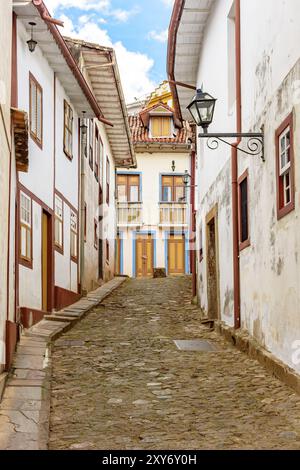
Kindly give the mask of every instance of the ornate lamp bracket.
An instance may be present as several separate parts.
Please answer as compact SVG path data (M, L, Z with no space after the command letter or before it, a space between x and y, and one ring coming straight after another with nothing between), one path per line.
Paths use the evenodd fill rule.
M199 138L206 138L208 148L212 150L216 150L219 146L219 142L221 142L232 147L237 148L241 152L251 156L260 156L263 162L265 162L264 151L264 135L262 132L260 133L209 133L205 132L199 134ZM224 139L231 139L229 138L242 139L247 139L247 150L239 147L235 144L229 142Z

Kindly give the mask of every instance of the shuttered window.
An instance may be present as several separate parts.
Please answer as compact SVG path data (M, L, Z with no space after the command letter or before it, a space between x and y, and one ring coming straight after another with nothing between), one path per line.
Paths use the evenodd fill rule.
M30 134L33 140L41 147L43 142L43 93L42 88L32 74L30 74L29 81L29 110L30 130Z
M171 137L171 118L166 116L156 116L151 118L151 133L152 137Z
M77 248L78 226L77 219L77 214L73 211L71 210L70 228L70 232L71 258L75 261L77 262L77 255L78 257Z
M183 176L175 176L169 175L171 176L162 176L162 186L161 190L162 202L186 202L185 195L185 188L183 180Z
M118 202L140 202L141 197L140 190L140 175L127 175L123 174L117 176L117 184Z
M31 198L22 192L20 194L20 255L22 259L28 262L32 262L32 203Z
M68 158L72 159L73 155L73 111L71 107L67 102L68 101L64 100L64 151Z
M239 242L240 250L242 250L249 246L250 246L249 218L249 193L248 182L249 178L248 174L248 170L239 178L238 183L239 191L238 195L239 211Z

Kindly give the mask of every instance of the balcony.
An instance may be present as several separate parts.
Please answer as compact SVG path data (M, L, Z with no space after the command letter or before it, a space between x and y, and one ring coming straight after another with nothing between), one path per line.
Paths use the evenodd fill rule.
M187 204L177 203L160 203L160 218L159 225L168 227L172 226L187 226Z
M142 225L142 203L118 202L117 213L118 211L118 227L134 227Z

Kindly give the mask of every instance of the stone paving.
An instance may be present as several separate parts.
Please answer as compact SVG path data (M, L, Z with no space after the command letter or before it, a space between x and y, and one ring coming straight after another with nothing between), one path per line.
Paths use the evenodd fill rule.
M128 280L85 319L57 341L53 349L53 370L50 427L50 449L148 449L300 449L300 397L291 389L272 376L256 362L237 350L218 335L200 324L198 308L190 304L190 279L186 277L177 278L138 280ZM177 349L174 340L186 340L190 339L207 339L219 349L213 352L183 351Z

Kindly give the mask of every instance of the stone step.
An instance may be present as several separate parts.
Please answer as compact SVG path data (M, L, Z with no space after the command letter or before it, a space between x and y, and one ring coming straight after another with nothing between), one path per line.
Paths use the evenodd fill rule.
M67 315L66 316L62 315L46 315L44 318L45 320L63 322L72 322L76 321L76 317L74 317Z

